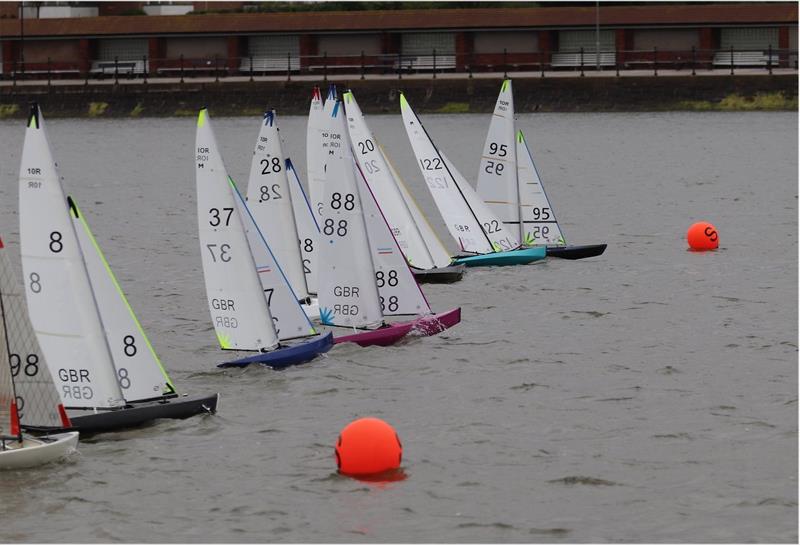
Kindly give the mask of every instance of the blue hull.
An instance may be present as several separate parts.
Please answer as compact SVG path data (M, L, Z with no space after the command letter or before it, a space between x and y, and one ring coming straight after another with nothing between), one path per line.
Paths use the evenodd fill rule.
M463 264L469 267L476 266L500 266L521 265L544 259L548 250L544 247L533 247L501 252L464 257L459 257L453 260L455 264Z
M257 363L269 366L275 368L283 368L292 365L304 363L313 359L318 355L328 351L333 345L333 334L329 332L325 335L319 337L313 340L303 343L286 347L240 359L222 363L217 366L222 368L231 367L243 367L253 363Z

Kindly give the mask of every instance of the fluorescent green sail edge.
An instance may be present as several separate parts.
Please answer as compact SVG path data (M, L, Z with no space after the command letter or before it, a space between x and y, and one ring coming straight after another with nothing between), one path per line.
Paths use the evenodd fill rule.
M72 213L74 217L77 212L77 216L86 232L94 248L101 260L107 273L135 323L138 331L144 340L147 347L160 369L170 390L169 394L177 391L155 351L127 299L96 240L92 233L84 216L78 208L77 204L73 201L74 210Z
M197 126L198 128L202 128L205 124L206 119L207 115L207 110L205 109L201 109L198 116Z
M523 143L524 141L524 136L521 130L519 130L517 134L517 139L519 143Z
M410 106L407 101L403 93L401 91L400 96L401 109L402 108L410 108Z
M222 349L229 349L231 348L230 337L219 332L216 332L217 337L219 344Z
M504 80L501 88L501 92L505 92L506 91L510 80Z

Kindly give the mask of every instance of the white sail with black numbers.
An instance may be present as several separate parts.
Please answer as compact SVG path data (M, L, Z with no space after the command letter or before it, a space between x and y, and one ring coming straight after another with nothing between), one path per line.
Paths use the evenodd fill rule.
M248 207L263 236L268 240L271 250L289 281L296 296L301 299L307 298L309 294L304 273L289 184L275 112L274 110L265 113L253 154L247 190Z
M22 425L44 427L69 427L69 422L47 366L46 360L29 319L27 306L22 289L14 272L2 240L0 238L0 312L3 325L0 335L4 335L5 341L1 343L0 352L7 351L6 357L1 357L0 362L8 362L1 365L0 376L10 368L10 373L14 377L16 406L19 419ZM8 408L8 400L0 392L0 412ZM0 422L0 435L4 435L2 424Z
M362 172L357 179L358 191L367 232L375 275L375 280L380 297L382 315L417 315L430 314L431 310L382 212Z
M406 203L372 133L368 127L352 92L347 91L343 97L346 105L349 133L354 146L353 152L364 176L387 221L391 227L394 238L410 264L422 269L430 269L436 266Z
M340 101L333 109L328 130L328 153L326 162L325 199L322 208L319 289L318 295L321 320L323 324L364 328L377 328L384 324L367 233L358 192L356 164L351 153L343 108Z
M403 94L400 94L401 111L407 133L423 176L436 204L440 211L451 234L462 250L482 254L515 249L514 237L510 235L503 224L485 205L465 179L436 147L406 100Z
M277 347L278 339L241 220L231 181L224 166L211 125L207 110L203 109L199 113L197 125L195 157L199 235L203 269L209 308L219 344L223 349L262 350Z
M120 387L125 398L128 402L156 398L176 391L153 348L93 235L85 218L74 201L68 197L70 204L70 213L84 259L116 371Z
M312 209L295 168L291 160L287 157L285 163L289 179L290 191L302 258L302 264L308 290L311 295L317 295L317 280L318 254L317 250L319 239L319 229L316 217Z
M427 252L430 256L435 267L448 267L452 261L451 256L438 236L435 232L407 187L389 159L381 147L381 154L390 171L395 182L422 238L425 244Z
M532 155L522 132L518 131L517 138L518 174L520 187L521 209L523 232L523 242L527 245L541 245L564 246L566 242L544 189L541 179L534 163Z
M121 406L124 402L82 254L70 216L68 206L47 139L42 116L34 104L27 126L20 169L20 239L25 288L31 320L64 406L80 408L111 408Z
M245 230L249 246L263 293L266 299L278 338L284 340L315 335L316 332L298 301L299 297L294 291L279 261L274 254L249 207L233 181L229 179L230 185L233 191L238 211L237 222L239 217Z
M515 246L520 245L520 198L517 177L517 167L514 122L514 106L511 80L504 80L493 113L480 162L477 181L477 192L495 216L508 227L509 236L513 236Z

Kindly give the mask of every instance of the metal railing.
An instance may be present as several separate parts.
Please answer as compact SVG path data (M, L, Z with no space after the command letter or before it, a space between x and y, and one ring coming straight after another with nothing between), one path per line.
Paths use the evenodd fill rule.
M207 78L247 77L250 81L263 76L276 76L289 80L294 76L312 76L324 80L333 75L357 76L361 79L379 75L399 78L413 74L424 74L434 78L443 74L463 74L471 77L477 73L537 73L543 77L552 71L574 71L582 76L591 71L612 71L616 74L651 72L654 77L661 71L678 71L695 75L700 71L724 71L731 75L744 68L757 69L770 73L779 68L798 70L798 53L796 49L769 48L762 50L726 48L719 49L662 50L655 48L647 50L562 50L549 52L510 53L506 50L490 53L444 54L433 49L429 54L364 54L331 56L326 53L300 56L290 53L264 56L184 58L152 58L148 57L77 62L52 61L38 62L12 60L3 63L0 78L15 83L20 80L51 81L55 79L81 79L87 84L91 81L150 80L177 78L181 83L188 79Z

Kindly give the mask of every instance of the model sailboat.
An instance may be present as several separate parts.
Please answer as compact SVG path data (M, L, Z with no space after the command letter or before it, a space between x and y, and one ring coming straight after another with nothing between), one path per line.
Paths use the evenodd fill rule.
M511 265L524 264L544 258L547 252L542 248L521 248L518 240L483 202L455 167L435 145L401 92L401 110L406 130L423 176L449 231L463 251L474 255L459 258L455 261L469 266L490 265Z
M437 333L460 322L460 307L438 315L433 314L417 283L353 157L342 102L337 102L333 109L328 134L328 157L325 167L325 199L322 208L320 288L319 295L322 324L367 330L335 338L335 342L354 342L362 346L392 344L413 330L425 335ZM384 317L393 315L417 315L415 320L386 324Z
M606 244L578 246L567 246L552 207L549 202L528 146L521 130L515 134L514 123L514 100L511 80L504 80L494 111L485 143L479 169L477 191L484 201L503 222L522 244L528 247L540 246L545 247L548 256L577 259L601 255L606 248Z
M70 428L71 424L59 398L29 319L23 293L14 274L2 240L0 239L0 344L0 469L17 469L36 466L58 460L75 451L79 432L67 432L35 437L22 433L23 426L30 425L46 428Z
M451 282L461 279L464 269L464 265L452 265L452 259L431 228L404 185L399 181L393 168L391 168L381 148L366 123L352 92L348 92L343 95L346 105L349 132L354 145L353 152L368 185L387 221L400 248L408 260L417 279L444 282Z
M136 425L158 418L183 418L216 410L218 394L180 398L121 289L76 203L64 194L47 138L43 120L37 105L33 105L28 120L20 170L20 233L22 260L30 318L73 428L83 431L101 431Z
M196 136L196 173L199 233L203 269L210 313L220 347L225 350L254 351L259 354L224 363L220 366L244 366L255 362L275 367L283 367L308 361L332 347L332 335L328 334L293 346L281 346L280 340L317 336L316 332L300 306L290 284L235 184L226 172L207 111L203 109L199 113Z
M288 177L290 164L285 161L275 111L267 111L264 117L253 154L247 190L248 207L260 231L269 239L270 247L288 280L293 292L299 299L306 314L313 319L319 316L317 298L312 298L307 283L307 273L308 267L318 235L310 231L308 207L304 196L300 207L294 206L297 191L303 193L295 174L295 184ZM297 211L306 231L303 238L298 234ZM259 237L249 237L248 241L257 246L263 245ZM310 258L304 258L302 251L305 247Z

